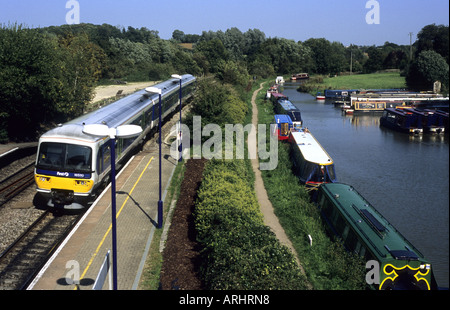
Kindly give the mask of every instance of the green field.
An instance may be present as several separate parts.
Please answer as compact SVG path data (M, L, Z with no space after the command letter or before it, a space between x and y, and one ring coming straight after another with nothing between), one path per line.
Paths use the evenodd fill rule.
M323 92L324 89L379 89L406 88L405 77L400 76L400 72L382 72L384 73L362 74L358 74L324 78L320 76L314 76L306 83L299 88L300 91L307 92L314 95L318 92Z

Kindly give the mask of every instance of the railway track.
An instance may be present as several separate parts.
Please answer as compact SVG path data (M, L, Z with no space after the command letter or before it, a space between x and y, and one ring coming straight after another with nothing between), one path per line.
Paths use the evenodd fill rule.
M81 217L83 213L74 215L63 215L59 216L47 211L40 217L18 238L4 251L0 255L0 290L20 290L25 289L65 237Z
M17 172L5 179L0 182L0 206L1 206L10 200L17 195L22 191L34 183L34 163L31 163Z

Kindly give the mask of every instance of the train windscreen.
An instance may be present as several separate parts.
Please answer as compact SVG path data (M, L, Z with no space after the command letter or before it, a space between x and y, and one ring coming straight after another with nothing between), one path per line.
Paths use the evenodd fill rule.
M37 166L37 168L57 171L80 172L91 172L92 150L90 147L78 145L61 143L45 142L40 145Z

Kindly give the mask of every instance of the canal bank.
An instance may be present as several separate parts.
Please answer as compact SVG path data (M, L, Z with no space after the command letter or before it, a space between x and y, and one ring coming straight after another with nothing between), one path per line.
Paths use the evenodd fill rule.
M414 137L380 128L379 123L380 115L342 115L341 110L327 101L318 103L312 95L296 91L300 83L286 83L283 92L301 111L305 126L309 128L334 160L336 167L336 172L339 182L352 185L370 202L409 240L432 262L436 278L439 286L448 287L448 246L449 242L448 217L449 193L449 135L439 136L425 135L421 137Z

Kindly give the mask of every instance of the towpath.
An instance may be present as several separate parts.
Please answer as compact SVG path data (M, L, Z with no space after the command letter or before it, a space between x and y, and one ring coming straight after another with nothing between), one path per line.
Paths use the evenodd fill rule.
M275 215L273 207L268 197L267 191L266 191L259 166L259 162L258 155L253 157L257 159L252 159L252 166L255 176L255 189L257 197L264 220L265 225L269 226L281 243L290 249L294 256L303 273L304 271L297 254L290 240L287 236L276 215ZM249 141L256 141L258 124L258 108L256 102L257 95L262 88L264 83L260 83L260 88L254 92L251 100L252 106L252 124L254 125L252 130L249 134ZM257 149L252 151L257 154Z

